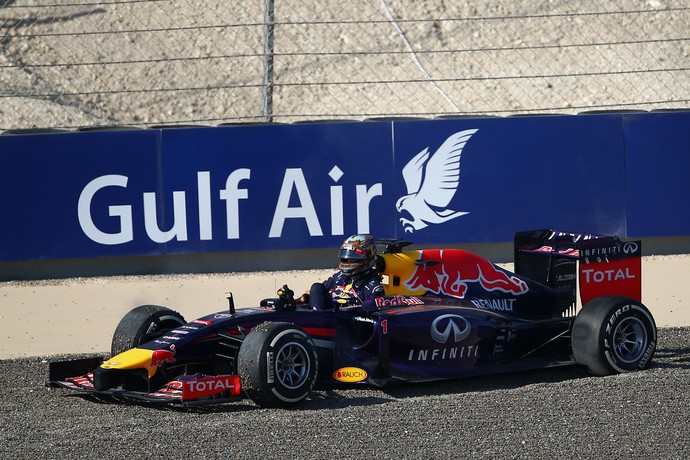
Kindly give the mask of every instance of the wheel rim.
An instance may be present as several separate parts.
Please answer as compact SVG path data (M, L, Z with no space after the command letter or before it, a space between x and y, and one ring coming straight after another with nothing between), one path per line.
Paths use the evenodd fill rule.
M636 361L643 355L647 339L647 335L646 330L642 321L634 317L629 317L620 322L615 328L613 337L614 343L614 351L617 357L622 361L628 363L632 363Z
M304 383L308 376L310 363L307 351L303 346L297 343L288 343L280 348L276 356L275 368L277 377L283 386L290 389L294 389L299 387Z

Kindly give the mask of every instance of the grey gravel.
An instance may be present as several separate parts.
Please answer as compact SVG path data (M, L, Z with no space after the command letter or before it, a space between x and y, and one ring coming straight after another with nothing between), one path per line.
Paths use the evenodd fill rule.
M557 369L425 384L403 385L385 389L343 389L316 392L297 409L262 409L247 400L209 408L161 408L100 402L65 390L45 387L49 358L31 358L0 361L0 457L5 458L58 458L95 456L100 459L133 458L187 458L194 455L209 458L493 458L626 458L689 459L690 451L690 328L660 328L655 365L647 371L607 377L592 377L579 368Z

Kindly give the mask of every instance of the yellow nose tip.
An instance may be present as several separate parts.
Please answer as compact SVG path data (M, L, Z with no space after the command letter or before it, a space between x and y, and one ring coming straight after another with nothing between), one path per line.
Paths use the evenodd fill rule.
M152 359L153 351L144 349L134 348L114 356L101 364L101 367L105 369L117 369L121 370L140 369L146 369L150 379L154 375L158 367L158 366L152 364Z

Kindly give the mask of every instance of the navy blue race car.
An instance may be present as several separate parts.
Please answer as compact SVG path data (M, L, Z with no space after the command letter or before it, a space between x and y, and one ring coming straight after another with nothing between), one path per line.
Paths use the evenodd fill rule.
M641 241L622 241L616 237L544 229L515 234L515 272L508 271L474 253L460 249L429 249L405 251L408 241L380 240L382 248L377 263L387 295L356 305L334 304L331 310L315 310L297 303L286 285L275 299L264 299L258 307L235 309L230 295L229 308L188 322L178 313L163 306L145 305L131 310L116 327L112 343L112 357L104 361L97 357L50 363L49 384L127 401L197 404L220 403L247 397L262 407L287 407L303 401L315 387L341 385L383 386L399 382L419 382L560 366L583 365L595 376L642 370L650 365L657 343L657 329L651 313L641 302Z

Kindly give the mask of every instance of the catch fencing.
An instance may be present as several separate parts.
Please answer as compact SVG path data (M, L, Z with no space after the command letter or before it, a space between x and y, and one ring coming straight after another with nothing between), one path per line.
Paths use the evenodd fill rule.
M150 127L174 124L219 124L245 122L294 122L310 120L499 115L688 108L690 99L690 6L686 0L618 0L590 1L484 0L455 2L384 0L356 1L310 0L192 0L183 2L160 0L0 0L0 131L33 128L84 128L107 125Z

